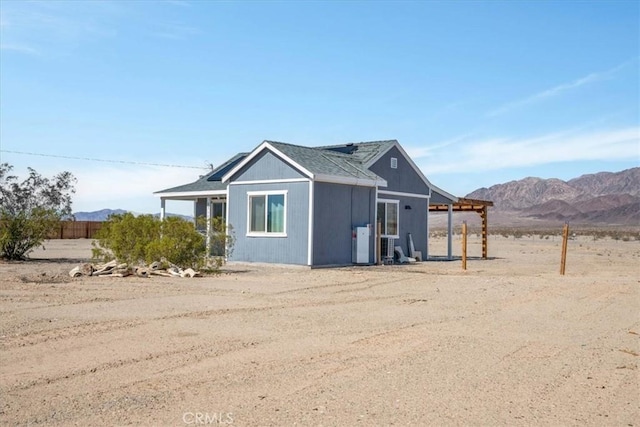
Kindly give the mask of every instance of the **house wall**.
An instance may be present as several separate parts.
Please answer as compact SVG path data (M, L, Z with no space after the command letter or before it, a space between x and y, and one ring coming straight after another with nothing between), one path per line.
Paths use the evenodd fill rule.
M314 183L313 265L343 265L352 263L352 227L372 225L369 253L371 263L375 260L373 236L375 232L375 189L371 187L362 187L318 182Z
M233 261L274 263L307 265L308 239L309 186L308 182L297 182L295 183L281 183L234 185L229 185L229 211L228 222L232 227L233 234L236 240L229 260ZM248 191L272 191L274 190L287 190L287 199L285 208L286 222L286 237L261 237L247 236L248 230Z
M288 179L303 178L300 172L285 162L269 151L263 151L244 167L233 176L233 181L250 181L261 180Z
M423 257L426 256L427 242L428 199L422 198L404 197L381 195L378 197L399 200L399 239L395 241L395 245L402 246L405 255L410 256L408 240L408 233L412 233L415 249L418 251L422 251ZM408 205L412 209L405 209Z
M419 174L415 170L400 150L394 146L369 169L387 181L388 185L379 189L382 192L378 194L379 199L399 200L399 223L398 238L394 244L402 247L405 255L409 256L408 233L412 233L415 249L422 252L425 257L427 252L427 243L428 199L390 194L385 194L384 191L425 195L429 195L430 189ZM397 169L391 169L391 157L397 158ZM410 206L411 210L404 207Z
M231 179L228 188L228 223L232 226L233 234L236 240L230 257L230 261L277 263L306 265L308 261L309 192L309 182L269 182L255 183L259 181L286 179L301 179L305 178L296 170L269 152L265 152L255 158ZM285 211L286 219L286 237L262 237L248 236L248 195L249 191L287 191ZM244 185L242 181L250 181Z
M434 191L433 193L432 191L431 203L434 204L447 204L452 203L450 199Z
M383 188L385 190L428 195L430 190L418 173L416 173L412 166L397 148L393 147L373 165L369 169L387 181L387 187ZM397 158L397 168L392 170L391 165L391 157Z

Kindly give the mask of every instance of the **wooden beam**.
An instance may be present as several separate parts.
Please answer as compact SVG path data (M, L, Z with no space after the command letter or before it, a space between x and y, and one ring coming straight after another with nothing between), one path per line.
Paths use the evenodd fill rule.
M488 259L488 207L494 205L493 201L465 198L458 198L457 202L449 204L444 203L429 205L427 210L430 212L449 212L449 217L452 212L475 212L480 215L482 222L482 259Z
M464 221L462 227L462 269L465 270L467 269L467 225L466 221Z
M488 210L486 205L482 210L478 212L480 214L482 222L482 229L481 233L482 237L482 258L487 260L488 256Z

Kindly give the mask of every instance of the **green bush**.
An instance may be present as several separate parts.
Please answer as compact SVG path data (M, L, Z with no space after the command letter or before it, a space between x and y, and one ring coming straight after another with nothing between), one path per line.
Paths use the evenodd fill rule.
M92 251L94 259L104 261L114 259L131 264L149 263L162 260L183 268L191 267L199 269L207 266L208 259L206 251L206 238L196 230L193 223L177 217L169 217L162 221L150 215L143 215L135 216L129 212L121 215L111 215L96 235Z
M42 244L48 235L60 222L58 214L54 210L35 208L28 212L22 212L12 215L8 213L4 210L0 209L0 257L12 260L24 260L32 249Z
M74 185L76 181L72 174L68 172L62 172L51 179L43 177L30 167L28 177L22 182L18 182L18 177L10 174L13 167L3 162L0 166L0 258L12 260L24 260L32 250L42 244L59 224L61 219L71 217L71 195L75 192Z

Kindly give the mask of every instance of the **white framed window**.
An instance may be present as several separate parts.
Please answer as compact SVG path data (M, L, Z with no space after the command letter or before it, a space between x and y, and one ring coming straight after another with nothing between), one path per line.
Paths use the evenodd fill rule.
M391 157L390 162L390 167L393 169L397 169L398 165L397 158L393 157Z
M248 193L248 213L247 236L273 237L286 237L286 213L287 191L253 191Z
M377 215L378 221L380 221L382 225L382 237L386 237L399 238L399 229L398 225L399 211L399 200L391 200L379 199L377 205Z

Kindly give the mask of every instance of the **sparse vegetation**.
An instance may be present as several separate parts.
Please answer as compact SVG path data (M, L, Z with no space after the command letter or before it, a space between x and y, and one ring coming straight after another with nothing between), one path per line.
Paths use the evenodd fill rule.
M571 239L584 236L593 237L594 241L607 238L620 241L627 242L640 241L640 227L622 227L604 226L600 228L580 226L571 226ZM525 236L533 238L536 234L541 239L550 240L548 239L562 238L562 224L558 228L516 227L489 227L489 234L493 236L500 236L507 238L519 239ZM444 237L448 234L446 229L432 229L429 236L433 238ZM469 226L469 235L475 233L480 236L480 226Z
M29 168L29 176L23 182L18 182L18 178L10 174L12 166L4 162L0 167L0 258L15 260L25 259L32 250L42 244L59 224L61 219L71 217L71 195L75 192L74 185L76 180L70 172L63 172L50 179L43 177L33 169Z
M169 217L162 221L150 215L143 215L135 216L129 213L110 216L96 235L92 250L93 258L98 261L107 261L114 259L129 264L150 263L156 261L161 261L184 268L188 267L198 269L218 269L224 261L224 249L220 256L210 257L206 250L207 246L205 236L197 231L193 223L178 217ZM221 241L223 249L227 244L230 248L233 244L231 236L224 232L224 225L219 221L212 223L212 228L217 231L214 235L214 243L220 248Z

